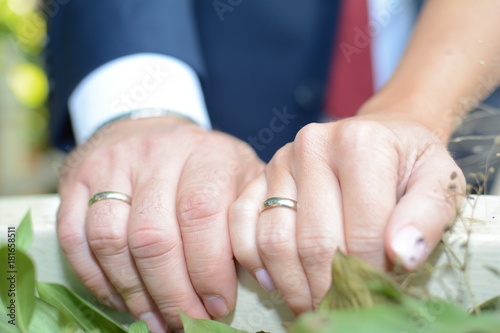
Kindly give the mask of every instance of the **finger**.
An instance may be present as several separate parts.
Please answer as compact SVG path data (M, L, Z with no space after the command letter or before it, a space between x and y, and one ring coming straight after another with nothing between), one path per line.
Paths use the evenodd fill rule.
M297 240L298 252L309 282L312 298L313 306L317 308L331 284L331 263L335 250L340 249L345 253L346 249L344 237L342 202L342 197L338 180L327 161L327 151L321 150L323 146L309 144L321 137L322 142L327 142L327 138L323 136L323 129L317 125L308 125L299 132L294 142L293 176L297 185L299 209L297 211Z
M103 200L94 203L89 207L86 220L86 232L89 245L106 275L125 301L130 312L140 320L147 321L151 329L156 332L165 332L166 325L154 302L149 295L138 272L128 246L128 221L130 209L130 204L117 200ZM114 170L112 175L101 174L91 187L91 193L98 193L107 190L113 190L125 194L132 195L132 188L129 178L119 170L115 168L111 169L107 168L103 170Z
M399 158L395 148L386 138L394 135L388 132L386 127L370 123L358 122L347 122L342 125L335 139L338 144L330 156L334 156L333 164L336 168L342 191L346 245L349 254L354 255L382 270L386 270L387 263L384 246L384 234L386 225L396 203L396 187L399 162Z
M182 241L176 217L175 204L175 198L178 176L181 165L175 167L167 161L158 161L157 165L161 165L162 169L150 170L156 177L143 174L136 175L136 181L134 185L134 201L131 208L128 234L129 246L137 267L148 291L171 328L178 329L182 327L178 313L177 306L192 317L208 319L209 317L191 284L185 262Z
M229 235L229 230L227 218L229 206L236 198L238 174L245 171L232 168L227 159L228 154L221 147L217 153L193 155L187 162L180 178L177 196L177 216L182 236L187 267L192 284L197 293L201 298L209 314L214 317L219 318L227 316L234 307L236 299L237 279Z
M296 240L296 211L285 207L275 207L261 212L257 227L257 242L260 255L273 281L290 309L297 314L312 309L311 295L306 274L299 257ZM266 174L268 191L266 197L282 197L294 200L297 198L297 189L289 168L291 144L289 144L278 151L266 169Z
M59 241L62 249L76 274L89 290L104 303L111 307L124 311L127 309L122 298L107 278L89 246L87 240L85 229L85 217L87 213L88 201L90 198L90 192L87 186L80 182L72 182L60 187L61 202L57 215L57 229Z
M439 144L432 147L419 158L409 179L406 191L395 208L388 225L386 235L386 246L388 254L393 262L401 262L407 270L413 270L426 259L428 255L439 241L446 227L454 218L465 192L465 180L461 171L444 148Z
M232 205L229 211L229 227L232 247L235 258L251 275L253 275L263 288L268 291L274 291L276 287L264 264L259 255L256 238L257 230L257 224L259 217L259 213L262 208L262 203L266 200L267 186L265 174L261 173L255 180L251 182L240 196Z

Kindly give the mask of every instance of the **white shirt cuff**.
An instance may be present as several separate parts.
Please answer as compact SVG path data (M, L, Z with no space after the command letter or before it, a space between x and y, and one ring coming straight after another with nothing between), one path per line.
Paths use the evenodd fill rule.
M86 76L78 85L69 98L69 108L77 145L85 142L102 124L111 119L132 110L147 108L162 108L185 116L192 119L204 128L210 129L211 127L198 77L191 67L178 59L165 55L149 53L140 53L119 58L104 64Z

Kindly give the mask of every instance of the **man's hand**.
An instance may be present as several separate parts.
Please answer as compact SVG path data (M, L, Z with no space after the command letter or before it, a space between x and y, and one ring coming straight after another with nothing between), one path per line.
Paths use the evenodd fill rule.
M147 321L154 332L166 331L165 321L173 329L181 328L177 307L196 318L223 317L233 309L235 304L237 281L231 248L227 220L228 208L249 181L261 172L263 165L248 145L222 133L206 131L183 119L175 117L119 121L95 134L88 142L75 150L68 158L60 182L61 203L58 214L58 234L62 248L77 274L88 288L106 304L122 310L128 309L136 318ZM116 200L99 201L88 207L90 197L102 191L116 191L132 196L132 205Z
M401 262L406 269L413 269L423 262L455 215L465 183L463 175L439 139L424 127L395 115L373 117L368 115L326 124L310 124L301 130L294 141L278 151L261 176L252 182L230 209L230 234L236 259L268 290L277 288L292 311L300 313L318 306L331 281L331 260L336 249L359 257L381 269L388 269L391 263ZM260 212L264 201L271 197L289 198L298 201L297 211L284 207L277 207Z

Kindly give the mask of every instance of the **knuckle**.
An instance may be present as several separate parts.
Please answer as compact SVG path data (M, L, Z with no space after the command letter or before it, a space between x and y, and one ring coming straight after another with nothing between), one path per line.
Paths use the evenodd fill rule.
M312 157L316 158L323 155L321 149L325 143L324 129L322 124L312 123L302 128L297 134L294 141L294 151L299 160L304 159L308 159Z
M323 130L323 126L322 124L314 123L310 123L299 130L296 136L294 141L298 143L308 144L309 145L313 145L317 144L320 139L321 141Z
M89 231L87 237L89 246L95 254L105 256L111 256L124 253L127 249L126 239L125 235L122 235L117 229L112 226L108 225L94 225Z
M294 244L290 240L288 236L278 230L275 231L265 232L257 235L257 246L259 251L263 255L269 258L273 258L280 257L287 254L291 253L294 249Z
M96 270L92 270L88 269L90 270L81 270L79 273L79 277L84 285L96 295L97 291L105 290L107 289L103 287L103 278L100 272Z
M216 194L211 191L202 191L198 192L194 192L186 194L180 197L178 205L178 215L180 227L184 229L198 228L208 222L210 222L223 213L223 209L221 208Z
M134 231L128 237L129 246L130 250L135 258L141 260L148 259L152 259L164 257L179 250L180 243L165 237L166 233L165 230L148 228L142 228Z
M213 261L209 262L202 264L200 264L195 267L190 267L189 272L191 279L195 281L200 282L206 286L207 281L209 287L211 281L216 281L221 277L221 272L225 273L221 266L215 265ZM196 290L199 292L205 292L202 290Z
M131 303L139 303L144 301L144 299L148 297L143 287L140 282L132 283L127 283L117 280L119 281L113 281L113 284L116 290L123 296L124 296L127 301Z
M109 221L118 219L119 213L114 209L117 207L110 202L104 201L92 207L92 220L87 232L87 238L89 246L97 255L110 256L121 253L127 250L127 244L124 232L120 231L120 227L109 222ZM98 223L94 223L97 221L102 221Z
M82 232L75 228L70 224L66 223L62 223L58 225L58 236L60 245L63 252L67 254L74 253L80 250L86 242L85 236Z
M352 255L364 257L374 257L378 255L384 251L384 245L382 237L378 237L373 235L352 235L348 237L346 243L347 249L349 254Z
M368 120L346 120L338 124L335 131L337 146L344 149L344 152L350 154L365 154L372 146L380 144L380 139L386 136L380 134L387 131L386 127L374 121Z
M300 256L305 267L314 267L320 265L330 264L334 253L337 248L332 240L326 237L318 236L313 237L304 237L298 238L297 245L298 252Z

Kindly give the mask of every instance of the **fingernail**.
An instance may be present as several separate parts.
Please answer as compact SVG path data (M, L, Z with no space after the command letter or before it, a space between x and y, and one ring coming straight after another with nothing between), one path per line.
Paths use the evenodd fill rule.
M410 225L405 227L398 232L391 242L392 249L403 264L406 269L412 270L418 267L424 260L428 251L427 246L427 242L422 233L416 228Z
M137 318L140 320L145 321L148 325L150 330L155 333L164 333L167 331L167 327L165 322L163 318L159 315L152 312L147 312L142 314Z
M270 292L276 290L276 287L269 273L266 269L260 268L262 269L257 269L254 273L256 278L259 283L266 291Z
M124 312L128 310L124 301L120 294L112 294L108 299L106 303L107 305L120 311Z
M222 318L228 315L228 308L226 303L223 298L217 295L211 295L209 296L203 296L202 298L205 306L210 315L216 318Z

